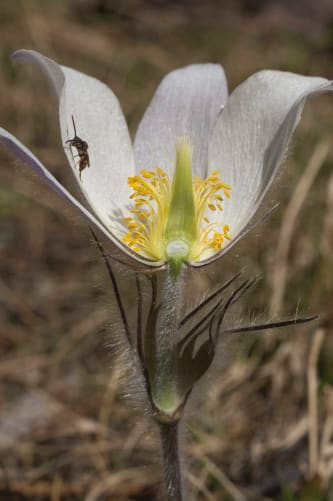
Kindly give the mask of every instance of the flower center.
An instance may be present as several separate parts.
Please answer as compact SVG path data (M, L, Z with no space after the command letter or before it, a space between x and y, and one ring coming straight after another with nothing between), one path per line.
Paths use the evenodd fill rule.
M216 215L223 210L222 204L224 197L229 198L231 187L221 181L218 170L212 171L205 180L196 176L192 179L192 150L188 138L180 138L176 145L176 165L172 182L161 168L157 167L155 171L141 170L140 175L129 177L128 182L133 191L130 198L134 203L134 207L130 210L133 216L123 219L127 224L128 232L123 238L124 242L134 251L151 260L161 260L182 262L186 261L191 262L206 259L221 250L225 240L230 241L229 226L218 221Z

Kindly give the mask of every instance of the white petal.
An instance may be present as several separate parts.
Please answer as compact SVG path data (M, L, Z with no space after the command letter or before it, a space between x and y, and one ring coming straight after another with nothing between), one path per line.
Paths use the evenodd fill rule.
M59 100L59 114L62 140L65 151L79 186L92 208L108 228L115 218L119 218L125 214L125 207L128 203L131 192L128 186L127 178L135 173L133 151L127 126L117 98L108 87L99 81L67 67L62 66L34 51L21 50L15 53L13 57L27 59L39 66L48 77L56 90ZM76 148L65 142L75 137L72 120L73 116L75 124L77 135L88 144L88 152L90 167L86 167L79 177L79 158L72 159L78 153Z
M283 160L293 132L300 119L306 98L311 94L333 89L332 83L325 79L317 77L307 77L291 73L275 71L262 71L249 78L232 93L215 126L209 150L210 169L219 169L223 182L230 184L232 188L230 200L225 200L223 212L215 215L230 226L230 233L235 240L255 213ZM224 253L223 250L217 257Z
M38 65L39 68L41 69L52 85L59 98L63 88L65 80L63 72L60 66L52 60L46 57L35 51L22 49L17 51L12 54L12 59L25 59Z
M96 227L114 244L121 250L137 261L152 266L158 266L164 263L155 263L142 259L136 254L130 251L127 246L118 240L104 225L69 193L57 180L28 149L10 133L4 129L0 127L0 143L4 144L12 153L27 165L53 190L63 199L73 207L91 223Z
M208 149L208 143L211 132L219 112L224 105L228 96L226 79L221 66L212 64L202 64L200 65L193 65L173 71L162 80L139 126L135 140L134 148L137 171L141 169L154 169L158 166L172 176L175 163L175 143L177 137L187 135L193 140L193 173L204 177L207 171Z

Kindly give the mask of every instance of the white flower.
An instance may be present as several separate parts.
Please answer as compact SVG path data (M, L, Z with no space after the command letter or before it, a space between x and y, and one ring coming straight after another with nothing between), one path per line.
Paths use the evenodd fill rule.
M54 190L108 237L113 244L135 260L152 267L161 266L168 261L180 263L186 261L195 267L218 259L243 235L248 224L257 210L283 159L293 132L299 121L306 98L315 93L333 89L332 82L320 77L309 77L278 71L262 71L251 76L228 97L226 79L220 65L207 64L193 65L172 72L163 79L138 128L133 147L119 102L111 90L99 81L69 68L62 66L34 51L21 50L14 54L14 58L23 58L37 64L51 81L58 97L61 137L70 166L87 203L83 205L64 188L31 152L6 130L0 128L0 140L40 176Z

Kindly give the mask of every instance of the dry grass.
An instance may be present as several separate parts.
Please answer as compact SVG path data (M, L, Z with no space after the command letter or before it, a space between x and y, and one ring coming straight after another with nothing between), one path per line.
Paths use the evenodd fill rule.
M95 249L89 245L89 233L54 208L59 206L1 150L0 158L0 499L8 501L31 500L155 500L160 480L156 438L150 422L121 398L121 377L108 347L110 314L105 271ZM321 327L308 325L226 346L222 365L209 382L209 396L199 400L197 412L188 415L187 450L190 466L188 480L192 490L191 500L331 500L330 484L333 466L332 315L333 288L332 257L332 148L330 140L333 121L332 99L325 97L313 103L306 113L285 170L266 203L269 208L275 198L282 204L265 225L238 246L229 265L263 275L263 280L243 306L240 315L262 315L273 302L275 311L289 315L302 306L302 312L319 312ZM253 14L240 10L241 5L254 6L255 2L192 2L151 2L140 0L126 2L87 0L64 2L18 0L0 5L0 108L1 124L20 138L65 182L70 182L59 138L56 111L50 101L48 89L37 72L9 61L9 54L18 47L33 48L107 82L119 96L133 131L161 76L172 69L198 60L223 62L232 87L254 71L265 67L332 76L332 41L325 17L308 18L270 9ZM222 278L227 268L222 262L216 274Z

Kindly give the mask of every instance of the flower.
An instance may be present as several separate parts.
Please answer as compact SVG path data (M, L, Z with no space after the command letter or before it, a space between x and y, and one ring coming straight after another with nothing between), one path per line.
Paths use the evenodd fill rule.
M170 261L177 269L184 261L195 267L217 260L240 239L258 208L282 161L294 130L300 119L306 98L315 93L333 89L333 83L323 78L303 76L279 71L261 71L250 77L228 96L226 80L221 66L213 64L197 64L173 71L163 79L138 128L133 147L122 111L117 99L109 88L97 80L67 67L62 66L34 51L22 50L15 53L13 57L26 59L37 64L47 76L55 90L58 100L62 142L72 171L85 200L83 205L67 191L31 152L6 130L0 128L0 140L38 174L53 189L105 235L116 247L138 262L150 267L158 267Z

